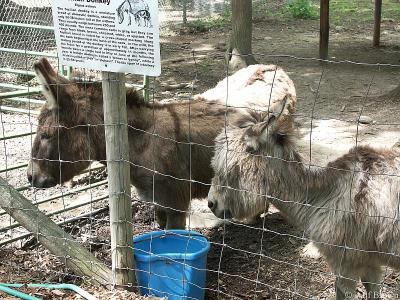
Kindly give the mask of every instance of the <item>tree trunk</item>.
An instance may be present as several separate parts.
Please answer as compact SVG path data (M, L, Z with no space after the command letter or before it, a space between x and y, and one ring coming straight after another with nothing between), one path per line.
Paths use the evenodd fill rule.
M230 45L228 50L229 66L232 70L236 70L245 67L252 64L256 64L257 62L253 56L252 51L252 1L246 0L231 0L232 14L232 32L230 41Z
M382 5L382 0L375 0L374 22L374 26L373 45L374 47L378 47L380 44L380 37L381 25Z
M320 59L326 60L328 57L329 32L329 0L321 0L320 3L320 34L319 51L319 55Z
M186 26L187 24L187 0L182 0L182 4L183 20L183 25Z

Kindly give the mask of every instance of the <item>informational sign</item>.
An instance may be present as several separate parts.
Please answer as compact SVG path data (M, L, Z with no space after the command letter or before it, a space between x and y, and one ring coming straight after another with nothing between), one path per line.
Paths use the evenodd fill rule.
M52 10L54 19L55 33L60 62L65 65L115 72L126 72L154 76L159 76L161 72L158 14L158 0L53 0L53 6Z

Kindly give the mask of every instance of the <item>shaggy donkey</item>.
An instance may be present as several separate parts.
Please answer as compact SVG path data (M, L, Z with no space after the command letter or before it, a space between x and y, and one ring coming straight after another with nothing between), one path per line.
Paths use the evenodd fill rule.
M264 209L266 199L275 206L293 223L303 229L324 256L332 269L338 276L336 282L336 299L354 299L357 281L361 280L367 291L368 299L379 299L382 276L382 266L400 268L400 212L400 153L388 150L379 150L368 147L356 147L340 158L331 162L324 168L311 167L304 165L293 138L295 130L291 116L270 114L260 121L255 119L242 120L246 123L253 122L253 126L242 128L231 126L217 137L215 154L212 160L212 164L215 174L208 197L209 206L218 218L247 218ZM258 139L258 151L251 153L247 152L248 143L252 144L256 135Z
M197 100L165 104L145 103L140 95L133 89L128 89L127 94L131 172L131 183L136 187L139 197L143 200L156 203L157 220L162 228L185 228L185 212L188 208L190 199L206 197L212 176L211 161L214 140L225 124L225 116L228 123L232 120L237 120L240 113L233 109L226 109L225 105L214 101ZM43 91L48 103L43 107L39 116L37 133L32 148L32 159L28 169L28 180L36 187L44 188L68 181L89 166L91 160L96 160L102 162L106 161L104 129L102 90L101 83L70 81L57 74L45 58L33 66L43 86ZM259 92L263 93L262 85L255 85ZM247 85L254 84L258 80L254 80Z

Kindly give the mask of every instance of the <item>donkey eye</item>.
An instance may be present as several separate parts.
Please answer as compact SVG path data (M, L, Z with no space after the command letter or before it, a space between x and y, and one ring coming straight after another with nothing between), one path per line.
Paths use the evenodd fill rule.
M49 139L52 137L46 133L41 133L41 138L44 139Z
M239 125L238 127L242 129L247 128L255 124L251 122L246 122L244 123L239 124Z

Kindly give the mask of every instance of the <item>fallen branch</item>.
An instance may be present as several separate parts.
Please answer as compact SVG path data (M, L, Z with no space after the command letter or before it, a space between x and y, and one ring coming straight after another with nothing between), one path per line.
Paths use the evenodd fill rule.
M34 234L40 243L53 254L64 261L67 267L79 275L84 276L102 285L108 285L113 283L113 277L111 271L93 255L76 241L60 227L56 224L33 204L7 183L4 179L0 177L0 206L22 226Z

